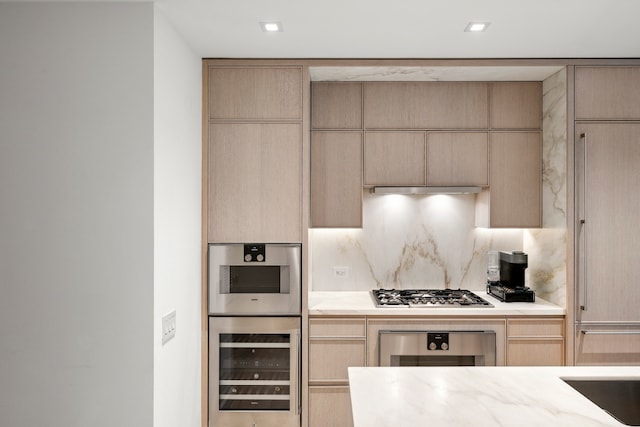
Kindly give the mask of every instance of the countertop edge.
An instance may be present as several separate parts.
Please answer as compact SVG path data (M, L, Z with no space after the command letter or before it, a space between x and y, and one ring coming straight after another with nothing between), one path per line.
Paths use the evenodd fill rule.
M472 291L491 303L495 307L444 307L418 308L414 307L390 308L380 308L375 306L373 299L368 291L345 291L325 292L309 292L308 313L312 316L404 316L437 317L454 317L471 316L475 317L534 316L566 316L566 309L544 300L537 298L535 303L504 303L489 295L484 291Z

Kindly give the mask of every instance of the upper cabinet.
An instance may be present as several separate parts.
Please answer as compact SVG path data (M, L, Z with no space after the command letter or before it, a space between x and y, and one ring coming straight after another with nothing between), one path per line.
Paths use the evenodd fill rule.
M426 155L425 132L365 132L364 165L364 186L374 186L378 185L389 186L410 186L426 184Z
M362 129L362 83L340 82L315 82L312 84L311 97L311 123L313 129L333 130L350 129Z
M363 150L362 121L362 82L314 82L311 86L311 146L310 220L311 227L348 227L357 228L362 227Z
M301 235L302 128L300 124L266 123L223 123L209 125L208 172L208 237L210 242L299 242Z
M488 160L489 146L487 132L427 132L427 186L476 186L485 187L489 185Z
M640 67L630 67L619 66L615 67L575 67L575 120L640 120Z
M486 129L488 118L488 89L486 83L466 82L369 82L364 84L364 129Z
M495 228L537 228L542 226L542 143L541 132L496 132L491 134L490 141L490 181L489 190L478 195L476 209L478 226Z
M208 71L208 118L215 120L261 121L266 120L302 120L302 76L301 67L244 67L210 67Z
M313 131L311 137L311 227L349 227L358 228L362 227L362 133L358 131Z
M209 65L206 74L207 139L206 143L207 159L207 234L209 243L250 242L302 242L302 194L303 88L302 67L290 66L223 66Z
M490 125L492 129L541 129L542 125L542 82L495 82L490 84L491 111L490 118Z
M346 227L361 226L361 215L357 215L362 203L361 187L381 186L484 187L478 198L478 226L531 228L541 226L542 151L541 146L542 110L542 82L314 82L312 86L311 121L312 136L311 163L311 222L314 227ZM361 148L363 161L356 158Z

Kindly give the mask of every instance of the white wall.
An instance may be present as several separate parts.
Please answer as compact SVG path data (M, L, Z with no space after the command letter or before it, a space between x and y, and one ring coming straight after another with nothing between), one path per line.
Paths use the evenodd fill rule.
M201 242L201 162L202 60L189 49L167 21L162 13L156 8L154 29L155 37L155 115L154 192L155 243L154 262L155 288L155 318L154 343L155 353L154 376L154 427L200 427L201 400L201 316L200 246ZM176 309L176 337L163 346L161 338L161 317Z
M140 427L153 425L154 297L154 236L153 15L152 3L1 3L0 14L0 425L4 427Z

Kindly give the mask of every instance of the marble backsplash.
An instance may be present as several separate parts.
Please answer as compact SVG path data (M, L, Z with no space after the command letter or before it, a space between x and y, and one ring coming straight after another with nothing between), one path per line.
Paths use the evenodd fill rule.
M440 288L485 290L487 253L491 250L505 251L522 250L528 254L529 265L525 279L528 286L535 290L538 297L565 307L566 244L566 75L562 70L544 81L543 92L543 229L488 229L475 227L475 195L431 195L425 196L371 195L366 189L363 194L363 229L310 229L311 291L365 291L374 288Z

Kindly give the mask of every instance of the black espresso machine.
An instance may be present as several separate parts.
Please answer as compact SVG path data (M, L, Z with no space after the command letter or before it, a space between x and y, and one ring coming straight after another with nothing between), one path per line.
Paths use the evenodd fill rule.
M535 292L529 288L525 286L525 270L528 266L528 255L521 251L514 251L510 252L499 252L500 264L499 282L487 282L487 293L495 297L504 302L535 302Z

